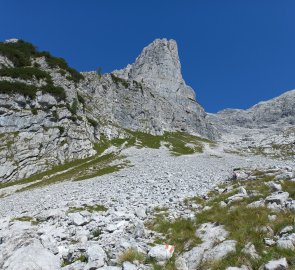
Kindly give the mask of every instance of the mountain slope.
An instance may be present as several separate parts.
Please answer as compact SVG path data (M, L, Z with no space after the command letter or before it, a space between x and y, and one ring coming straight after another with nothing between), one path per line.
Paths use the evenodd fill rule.
M275 98L271 99L267 101L261 102L246 110L234 109L229 109L223 110L214 115L215 114L210 114L210 120L217 124L225 126L229 126L233 125L236 126L254 128L260 127L260 128L275 124L282 125L295 125L295 109L294 105L295 99L295 90L291 90Z
M94 72L90 72L81 74L69 67L63 59L54 57L47 52L39 52L32 44L19 40L12 39L0 44L0 134L2 141L0 149L0 181L3 182L25 178L64 163L89 158L102 153L106 146L106 141L116 138L128 138L135 136L129 130L156 135L162 135L166 132L174 132L178 131L191 133L212 139L218 137L217 130L206 120L206 114L203 109L194 99L194 91L186 85L182 79L176 41L157 40L144 49L134 65L127 68L133 71L126 77L124 71L101 75Z

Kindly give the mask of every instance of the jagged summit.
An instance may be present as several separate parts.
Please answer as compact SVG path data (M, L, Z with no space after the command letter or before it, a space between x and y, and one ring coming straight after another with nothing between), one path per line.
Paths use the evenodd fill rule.
M178 53L178 49L176 41L172 39L171 40L163 39L157 39L143 49L142 53L138 56L133 64L129 65L124 69L113 72L118 76L127 79L135 80L144 83L164 96L172 97L181 96L193 99L195 99L195 94L192 88L186 85L182 77L181 70L181 66Z

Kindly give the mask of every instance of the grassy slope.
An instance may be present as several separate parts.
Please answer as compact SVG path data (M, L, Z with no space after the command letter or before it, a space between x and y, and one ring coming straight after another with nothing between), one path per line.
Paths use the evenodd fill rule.
M211 198L207 201L199 197L190 198L185 201L186 204L197 203L203 206L211 206L208 210L196 213L196 218L192 221L179 218L172 222L167 220L166 215L162 213L146 224L148 228L156 231L162 234L161 243L166 240L171 244L177 244L176 254L179 254L186 250L190 249L192 244L198 243L198 239L194 233L200 224L208 222L212 222L224 225L226 230L230 233L229 238L237 241L237 253L231 254L220 261L214 263L210 262L201 266L200 270L204 270L209 268L213 270L222 270L229 266L252 265L253 270L259 269L260 266L270 260L286 257L288 261L292 261L294 257L294 251L280 249L275 246L269 248L264 244L263 239L268 237L268 233L257 229L260 227L266 226L272 230L276 236L281 229L288 225L293 225L294 214L287 210L283 212L275 213L271 210L265 207L254 208L248 208L247 204L269 195L271 191L264 183L273 180L273 177L257 173L258 177L257 181L246 181L242 183L234 182L236 189L242 184L248 192L254 191L258 191L260 195L251 196L240 201L231 203L231 205L226 207L221 207L220 202L225 200L237 192L235 190L225 193L219 194L215 192L210 193ZM241 251L248 242L252 242L261 258L255 261ZM295 183L290 181L284 181L283 185L283 190L288 191L291 197L295 200ZM275 221L269 221L268 216L272 214L278 215ZM171 260L165 269L176 269ZM295 269L293 264L289 269ZM156 267L154 269L162 269Z
M118 171L123 167L127 165L127 161L120 155L112 153L101 156L102 153L111 146L120 147L130 147L135 146L139 148L146 148L159 149L163 143L170 151L172 155L184 155L197 153L201 153L203 150L203 144L206 143L211 145L215 144L212 141L185 133L177 132L176 133L168 132L161 136L156 136L145 133L126 130L129 135L129 138L108 140L104 137L102 137L100 142L94 145L94 147L98 154L94 156L84 159L76 160L55 166L51 169L41 173L38 173L27 178L12 182L4 183L0 183L0 189L16 185L25 184L29 184L29 185L20 189L19 192L34 188L42 187L47 185L69 180L78 181ZM119 161L119 164L113 165L111 164L115 161ZM190 143L190 147L186 145Z

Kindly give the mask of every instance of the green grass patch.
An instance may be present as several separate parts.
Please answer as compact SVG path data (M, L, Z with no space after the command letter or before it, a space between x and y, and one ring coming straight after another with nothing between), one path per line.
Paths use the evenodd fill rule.
M118 263L122 265L125 262L131 262L131 263L135 261L144 262L145 258L145 255L142 253L137 251L136 249L132 248L128 248L128 249L124 251L119 255L118 259Z
M204 199L198 196L193 196L195 197L191 197L184 199L184 203L187 205L194 203L197 204L204 205L205 201Z
M161 233L162 237L156 239L156 243L161 244L170 244L176 246L175 251L178 254L186 250L188 250L196 245L201 243L201 241L195 234L196 229L197 229L196 225L192 221L180 218L170 221L163 215L158 215L152 220L145 223L146 227L151 230Z
M294 201L295 197L295 182L293 181L286 180L281 183L282 187L283 190L288 192L290 196Z
M210 222L216 224L223 225L229 233L228 239L237 240L236 252L231 254L219 261L215 262L206 262L197 269L204 270L208 269L217 270L223 270L230 266L252 265L252 270L257 270L268 261L285 257L291 262L294 257L294 251L280 249L275 246L269 247L264 244L264 238L269 237L269 230L273 231L275 237L285 227L294 224L294 214L287 210L279 212L274 212L266 207L250 208L247 205L252 202L270 195L272 191L265 183L274 180L274 176L267 175L267 172L255 171L251 174L257 176L257 180L245 181L232 181L222 185L220 187L224 188L228 185L233 185L234 189L220 194L216 191L212 192L209 200L204 200L198 197L189 198L185 200L185 204L197 203L203 206L211 206L207 210L197 211L195 220L189 220L178 218L171 221L167 219L169 213L155 212L155 217L145 224L148 228L162 234L163 238L156 238L154 243L161 244L159 243L176 244L176 255L192 248L200 243L200 239L195 234L197 228L202 224ZM239 201L233 202L230 206L220 207L220 202L237 193L239 186L244 186L250 195L251 191L254 195ZM252 242L261 258L255 261L241 251L248 242ZM285 181L282 183L283 189L293 195L295 191L295 183L291 181ZM166 267L162 268L152 261L153 269L175 269L172 259ZM277 216L275 220L269 221L268 217L273 214Z
M94 212L100 212L107 211L107 208L105 206L101 205L84 205L86 206L78 207L70 207L68 211L68 213L73 213L77 212L86 211L93 213Z
M197 153L203 153L203 143L208 143L206 144L214 145L214 143L207 139L192 135L182 132L166 132L162 135L153 135L146 133L136 131L132 131L128 130L127 132L132 136L133 140L129 139L129 145L135 144L139 147L144 147L156 149L160 149L161 143L168 147L170 151L173 155L185 155Z
M124 167L128 165L127 161L123 161L124 157L112 153L107 155L99 156L101 154L109 147L109 143L103 141L99 144L95 144L95 148L97 151L97 155L93 156L83 159L79 159L62 164L53 166L52 168L43 172L35 174L29 177L15 181L4 183L0 183L0 189L6 188L12 186L18 185L31 184L27 187L21 188L18 192L33 188L41 187L46 185L55 183L61 181L72 180L77 181L86 179L118 171ZM9 135L8 149L13 142L11 137L14 136L14 137L19 133L10 133L1 135L4 139ZM110 163L116 160L121 160L120 164L112 165ZM57 126L53 128L59 128L60 132L65 132Z
M269 176L262 172L253 172L258 176L257 180L247 181L242 181L242 184L249 193L249 190L260 194L258 195L243 199L242 201L233 202L230 207L221 207L217 202L225 200L234 191L216 195L205 204L213 206L212 208L197 214L195 223L198 225L208 222L222 224L229 233L229 239L237 240L237 249L235 253L230 255L218 262L204 264L200 269L206 269L209 267L213 270L222 270L229 266L238 266L244 264L252 265L252 269L257 269L270 260L277 259L284 257L291 259L294 254L287 250L278 249L277 247L267 247L262 240L268 236L268 232L261 228L270 227L276 236L283 227L293 224L294 215L288 210L276 213L277 217L276 220L270 222L268 216L274 213L271 210L265 207L251 208L247 207L248 204L259 199L268 196L271 192L270 188L264 182L272 181L275 176ZM248 242L252 242L261 258L255 262L241 251ZM292 184L286 181L285 191L292 190Z
M47 186L47 185L65 181L79 181L115 172L119 170L124 166L123 164L115 165L111 165L109 164L120 157L114 154L106 154L108 155L91 157L83 160L77 160L60 166L63 168L67 167L69 170L60 170L60 167L56 169L56 168L50 171L59 172L59 174L56 174L50 177L51 174L45 172L45 175L49 176L42 180L35 182L30 185L20 189L16 192L20 192L36 188Z
M32 225L36 225L40 223L37 219L29 216L21 216L23 217L18 217L14 218L10 221L14 222L13 221L27 222L31 222Z

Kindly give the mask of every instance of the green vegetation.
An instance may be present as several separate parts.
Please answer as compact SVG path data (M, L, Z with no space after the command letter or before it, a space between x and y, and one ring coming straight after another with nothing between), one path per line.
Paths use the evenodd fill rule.
M295 200L295 182L293 181L284 181L281 183L282 187L283 190L287 190L289 194L290 197L294 200Z
M18 190L18 192L24 191L30 189L37 188L63 181L79 181L115 172L129 165L128 164L124 157L113 153L102 155L105 150L112 146L121 147L124 143L124 147L129 147L133 146L140 147L159 148L164 143L174 155L189 154L199 152L202 150L202 143L212 143L211 141L184 133L166 133L162 136L155 136L148 134L139 132L125 131L130 137L124 139L118 138L109 141L105 136L101 136L100 142L94 145L97 154L91 157L79 160L70 161L64 164L51 166L52 168L44 172L35 174L27 178L12 182L6 183L0 183L0 189L16 185L21 185L26 184L27 186ZM44 127L45 130L52 128L58 128L60 133L62 135L65 131L63 126ZM188 143L194 143L196 147L191 152L191 148L187 149L186 144ZM96 121L92 123L96 126ZM58 119L58 115L54 116ZM117 163L113 164L114 160Z
M79 94L77 94L77 98L80 103L84 105L83 106L85 105L85 99L83 98L84 97Z
M52 84L48 84L45 86L41 87L40 91L41 90L44 93L48 93L54 96L59 100L65 100L66 98L66 94L64 88L60 87L57 87Z
M195 197L190 197L185 199L184 202L186 205L192 204L193 203L198 204L203 206L205 202L205 200L197 196L193 196Z
M133 84L142 91L143 91L143 87L142 83L138 82L134 80L133 79Z
M37 115L38 113L38 112L37 108L32 108L31 111L33 115Z
M39 221L35 218L28 216L21 216L23 217L18 217L14 218L10 221L14 222L13 221L27 222L31 222L32 225L36 225L39 224Z
M25 83L16 82L0 81L0 93L3 94L13 94L17 93L22 94L25 96L32 98L32 99L35 98L36 94L36 93L38 90L35 86L31 85L23 84Z
M30 57L36 54L36 49L32 44L19 40L18 42L14 43L5 43L1 42L0 45L0 54L6 56L9 60L13 62L13 64L17 67L29 66L31 65L31 61Z
M90 213L97 212L107 211L107 208L105 206L101 205L84 205L86 206L78 207L70 207L68 211L70 213L85 211L92 212Z
M43 71L38 68L34 67L17 67L15 68L4 68L0 69L0 76L4 76L8 77L21 79L26 80L31 80L35 78L36 80L45 79L47 82L51 82L51 77L47 72Z
M100 80L102 76L102 69L103 68L99 67L97 69L97 74L99 78Z
M81 253L81 254L72 261L71 261L67 259L63 259L61 266L62 267L64 267L69 265L73 263L73 262L80 261L86 263L88 262L88 257L86 253Z
M22 185L26 184L27 186L20 189L16 192L19 192L30 189L37 188L63 181L78 181L118 171L126 166L128 166L128 162L124 160L124 157L116 154L112 153L105 155L100 156L109 146L108 142L102 140L101 144L96 144L97 155L96 155L83 159L71 161L60 165L55 165L50 169L44 172L35 174L27 178L11 182L4 183L0 183L0 189L6 188L6 187L18 185ZM10 135L9 143L12 143L12 139ZM111 165L113 161L117 161L115 165ZM60 133L64 131L60 129ZM59 128L58 126L53 128Z
M100 237L101 233L102 233L100 228L97 228L92 231L92 235L95 239L96 238Z
M56 87L50 84L48 84L45 86L41 87L41 89L39 89L33 85L29 85L24 83L18 82L17 82L0 81L0 93L5 94L11 94L18 93L31 98L35 98L38 90L42 90L43 93L47 93L51 94L59 99L65 99L66 97L64 89L60 87Z
M164 214L158 214L155 219L151 221L146 223L146 228L159 232L164 236L156 239L156 243L160 244L167 243L177 246L177 253L180 253L193 247L202 242L195 234L197 227L194 223L189 220L181 218L176 219L172 221L170 221L166 218Z
M129 82L124 79L121 78L116 76L112 73L110 74L112 79L114 83L118 86L121 84L122 85L126 88L130 87L129 86Z
M54 68L59 68L64 71L66 71L71 74L66 78L75 82L79 82L80 80L84 79L84 76L80 73L74 69L68 66L67 62L62 58L55 57L53 56L48 52L42 52L38 53L38 56L44 56L46 59L47 64L48 62L49 67Z
M14 66L17 68L27 67L32 65L32 59L38 57L45 57L48 64L51 68L58 68L69 73L68 79L73 80L71 81L78 82L85 77L74 69L69 67L65 60L62 58L58 58L53 56L48 52L39 52L33 44L20 40L18 42L12 43L6 43L0 42L0 54L6 56L9 60L13 62ZM34 68L39 68L38 66L34 64ZM12 72L14 71L9 71Z
M98 122L95 120L91 118L87 117L87 120L93 127L97 127L98 126Z
M123 264L125 262L131 262L131 263L135 261L144 262L145 258L144 254L143 254L139 252L135 249L133 248L129 248L120 254L118 260L119 264Z
M115 155L116 154L110 154L102 156L96 156L88 158L81 160L77 160L61 165L59 165L48 171L39 175L43 175L43 177L32 177L30 180L21 180L28 183L35 182L17 191L20 192L31 189L43 187L47 185L70 180L75 181L79 181L115 172L127 165L127 163L122 163L115 165L110 164L115 160L119 160L123 158ZM47 176L44 180L44 176ZM32 178L35 180L32 182Z
M246 149L250 150L252 154L270 157L276 159L280 158L281 159L289 159L295 156L295 145L292 143L287 143L283 144L274 144L267 146L251 146ZM240 152L243 152L241 151L245 149L240 149L239 153Z
M69 105L69 111L74 115L78 114L77 113L78 107L78 103L77 99L74 99L71 105L70 107Z
M211 191L209 200L205 200L199 197L188 198L185 202L186 206L192 203L197 203L204 207L211 206L206 210L196 213L196 217L193 221L179 218L172 221L167 219L168 213L156 213L154 219L145 224L150 229L161 233L162 237L155 240L156 243L167 243L176 245L176 254L180 254L184 251L189 250L194 246L198 245L200 241L195 234L196 229L203 223L211 222L217 224L223 225L229 233L228 239L237 240L237 245L236 252L231 254L219 261L215 262L206 262L197 269L203 270L207 269L218 270L223 270L230 266L250 265L255 270L270 260L278 259L285 256L290 262L294 256L294 252L289 250L280 249L275 246L266 246L263 241L268 235L269 231L273 231L274 235L278 235L281 229L289 225L293 225L294 214L287 210L279 212L274 212L266 207L248 208L248 204L270 195L272 191L265 183L273 180L274 176L265 175L264 172L257 171L253 174L257 176L257 180L245 181L242 182L236 181L231 182L234 188L232 191L221 193ZM246 188L249 194L254 194L241 200L233 202L228 206L224 207L220 206L220 202L235 194L241 185ZM257 260L254 260L241 251L245 246L249 242L253 243L258 253L261 257ZM295 194L295 183L291 181L286 180L282 182L283 190L288 191L293 199ZM168 264L164 269L175 269L173 259ZM276 219L271 221L268 219L271 214L276 214ZM154 263L154 269L162 269L157 267ZM225 184L220 187L224 188ZM262 228L268 228L267 230Z
M141 132L129 131L127 132L131 135L131 139L128 140L128 145L135 145L139 147L146 147L150 148L159 149L162 144L169 148L170 152L174 155L185 155L197 153L203 153L203 143L207 143L213 146L213 142L207 139L192 135L182 132L166 132L162 135L153 135Z
M61 135L65 132L65 128L63 126L59 126L57 127L59 130Z
M83 252L80 256L75 259L75 261L79 261L87 263L88 262L88 258L86 254L84 253Z

